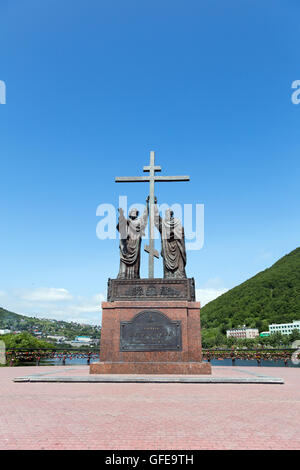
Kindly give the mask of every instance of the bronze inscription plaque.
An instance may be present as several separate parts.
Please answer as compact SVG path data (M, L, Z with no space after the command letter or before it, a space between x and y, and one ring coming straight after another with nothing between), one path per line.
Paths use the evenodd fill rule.
M135 316L132 321L125 322L120 322L120 351L160 351L175 350L179 351L182 349L181 332L181 321L172 321L165 315L163 313L156 310L144 310Z

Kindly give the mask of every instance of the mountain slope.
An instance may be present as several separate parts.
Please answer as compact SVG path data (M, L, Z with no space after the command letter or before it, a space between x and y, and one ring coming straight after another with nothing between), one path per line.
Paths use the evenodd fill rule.
M13 331L29 332L29 333L33 334L38 331L41 337L45 337L48 335L55 335L64 336L68 339L72 340L77 336L89 336L92 338L99 338L99 333L100 329L98 326L88 325L84 325L76 323L59 320L43 319L21 315L11 312L0 307L0 329L9 329Z
M26 318L26 317L9 311L0 307L0 322L8 321L10 320L14 321L19 321Z
M224 333L226 329L243 325L257 327L262 331L267 330L269 323L282 323L289 322L300 319L300 247L278 260L274 265L263 271L204 306L201 312L201 322L203 328L217 328Z

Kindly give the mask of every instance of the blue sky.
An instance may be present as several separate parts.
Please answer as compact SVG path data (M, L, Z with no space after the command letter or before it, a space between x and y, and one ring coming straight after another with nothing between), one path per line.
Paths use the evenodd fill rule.
M187 275L195 277L199 300L204 303L262 270L299 245L299 210L300 106L291 103L292 81L300 79L299 42L299 2L270 0L150 1L46 0L8 1L0 0L1 14L0 43L0 80L6 81L6 105L0 105L0 147L1 167L0 206L0 305L15 312L97 324L100 317L100 301L105 298L107 278L117 276L119 260L118 240L99 240L96 236L96 207L102 203L118 204L118 195L127 195L129 203L143 202L149 192L146 184L118 185L114 183L114 176L142 175L142 167L148 163L150 150L156 150L156 163L162 166L163 174L190 174L191 182L160 184L155 191L160 202L200 203L205 205L205 241L202 250L188 252ZM142 276L147 276L147 255L142 253ZM162 275L161 259L155 263L155 276Z

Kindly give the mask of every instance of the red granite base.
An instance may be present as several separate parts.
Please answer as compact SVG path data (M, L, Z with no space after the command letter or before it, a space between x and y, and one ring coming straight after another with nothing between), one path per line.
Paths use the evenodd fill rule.
M100 346L100 356L101 362L117 363L122 362L158 362L162 363L167 362L202 362L201 339L200 312L200 305L198 302L180 301L116 301L114 302L102 302L102 324ZM120 322L125 321L131 321L137 314L146 309L149 310L153 309L161 312L167 316L170 320L181 321L182 329L182 347L179 351L174 350L164 351L122 351L120 348Z
M118 301L102 303L102 324L100 346L100 356L101 362L90 364L90 374L191 374L211 374L211 365L202 361L200 310L200 303L191 301L176 301L172 300L166 301L159 300L155 301ZM181 322L181 345L178 349L168 350L164 349L127 351L120 346L120 328L121 322L131 322L140 312L152 310L161 312L172 321Z
M211 364L203 362L99 362L90 364L90 374L167 374L190 375L204 374L209 376L211 373Z

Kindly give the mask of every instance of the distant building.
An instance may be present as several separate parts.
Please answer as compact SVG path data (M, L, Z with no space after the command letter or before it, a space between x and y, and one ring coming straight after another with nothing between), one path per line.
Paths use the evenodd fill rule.
M7 329L0 329L0 335L5 335L11 333L11 330Z
M50 339L51 339L57 342L58 343L64 342L67 339L63 336L53 335L48 335L47 338Z
M248 328L244 326L245 327L240 328L236 328L232 329L226 331L226 335L227 337L231 337L245 339L252 339L258 336L260 334L259 333L258 329L254 328Z
M74 341L68 340L67 340L63 342L66 344L70 344L68 345L75 346L79 344Z
M75 342L80 343L88 344L92 341L90 337L86 336L76 336L75 338Z
M292 323L272 324L269 325L269 333L272 334L277 332L288 335L292 333L292 331L296 329L297 330L300 332L300 320L295 321L295 319Z

